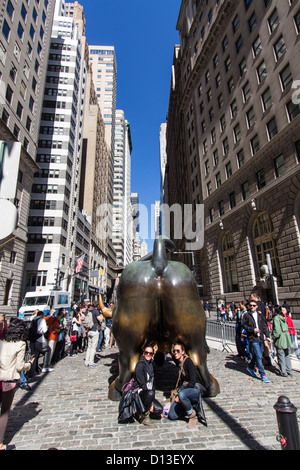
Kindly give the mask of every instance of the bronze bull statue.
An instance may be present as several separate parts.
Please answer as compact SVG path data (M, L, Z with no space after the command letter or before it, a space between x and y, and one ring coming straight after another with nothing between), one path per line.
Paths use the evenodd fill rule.
M120 399L122 386L129 380L133 373L139 358L142 347L148 342L156 344L159 352L166 354L171 351L172 344L180 339L185 345L188 353L197 368L199 380L206 389L206 396L215 396L220 392L217 380L208 371L206 358L207 354L205 341L206 319L194 277L188 267L180 262L168 261L166 248L173 252L175 247L171 240L159 238L154 241L153 252L142 260L130 264L124 268L117 289L116 299L112 316L112 331L119 348L119 375L110 386L108 397L112 400L116 401ZM106 316L111 312L105 311Z

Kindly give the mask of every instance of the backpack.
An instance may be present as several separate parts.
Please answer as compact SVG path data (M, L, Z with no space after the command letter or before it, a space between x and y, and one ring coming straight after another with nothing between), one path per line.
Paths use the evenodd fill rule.
M34 342L42 336L42 334L38 333L37 330L37 326L38 320L41 318L34 318L31 322L28 332L28 339L30 342Z
M89 330L94 326L93 315L91 311L89 311L85 317L85 318L82 323L85 329Z

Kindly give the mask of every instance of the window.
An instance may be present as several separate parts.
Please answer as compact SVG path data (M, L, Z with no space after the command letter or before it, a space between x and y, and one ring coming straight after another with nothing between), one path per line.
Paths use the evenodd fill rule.
M258 152L260 148L259 139L257 135L256 135L251 139L250 143L252 155L254 155Z
M219 202L218 206L219 210L219 214L220 216L224 215L225 211L224 206L224 202L223 200Z
M35 287L33 288L40 287L45 287L47 283L47 271L27 271L26 282L26 287Z
M271 107L272 105L272 100L271 93L269 88L267 88L265 92L261 95L262 105L263 111L265 111Z
M240 124L238 124L234 127L233 131L234 133L234 137L235 143L238 143L241 139L241 131Z
M255 28L257 24L257 19L255 13L253 13L248 22L250 32L252 32Z
M294 120L299 114L300 112L300 108L299 104L293 103L293 101L291 101L287 103L286 107L288 115L290 122Z
M249 184L247 180L246 182L244 182L241 186L242 196L244 201L249 198L250 194L249 189Z
M229 144L227 136L223 141L222 143L223 149L223 155L225 156L229 154Z
M18 102L17 109L17 115L21 120L23 109L23 107L20 102Z
M255 118L254 109L252 106L246 114L246 117L247 123L249 130L255 123Z
M245 162L244 152L243 149L239 151L237 155L238 167L241 168Z
M247 82L244 86L242 90L243 98L245 104L251 96L251 91L249 82Z
M262 189L266 184L265 178L265 174L264 169L262 169L256 173L257 186L258 190Z
M275 117L274 116L267 124L267 129L269 140L270 140L276 136L278 132L277 125Z
M9 40L10 30L10 28L6 20L4 19L2 30L3 34L7 41Z
M9 85L7 85L6 94L6 100L7 100L10 105L12 100L13 95L13 91Z
M256 259L259 269L263 265L267 265L267 259L266 255L269 254L271 259L273 274L278 277L280 274L279 264L277 254L275 237L274 236L272 223L269 214L266 212L264 212L258 216L254 222L253 229L253 241L255 249L256 255Z
M7 4L7 8L6 9L8 14L12 21L13 17L14 9L12 4L10 0L8 0Z
M294 21L297 33L299 34L300 32L300 9L294 18Z
M284 157L282 154L280 155L274 159L274 165L275 173L276 177L279 177L285 173L285 166L284 161Z
M284 40L282 36L281 36L277 42L275 43L274 47L274 51L277 62L278 61L286 51L286 48Z
M279 73L282 89L283 90L285 90L288 86L292 84L293 80L293 79L289 64Z
M295 142L295 149L298 162L300 163L300 140L299 140Z
M275 9L271 15L268 20L269 29L270 31L270 35L276 29L279 24L279 20L277 10Z
M43 262L51 262L51 252L44 252L43 257Z
M238 277L236 259L233 240L232 234L228 231L223 237L222 242L222 255L224 271L225 276L224 277L224 286L225 292L236 292L239 290L238 281Z
M238 109L237 102L235 99L231 104L230 107L231 111L231 115L233 119L234 118L236 117L238 113Z
M236 50L237 54L239 53L243 46L243 40L241 35L236 42Z
M246 10L248 10L248 9L250 6L252 2L252 0L244 0Z
M236 203L235 192L233 192L229 194L229 200L230 208L233 209L236 205Z
M10 303L12 291L13 280L11 279L7 279L6 281L5 288L4 292L3 305L10 305Z
M267 72L265 63L264 61L258 66L257 71L258 83L261 83L267 76Z
M262 49L262 46L261 41L259 35L254 42L253 41L252 48L254 59L260 53Z
M23 38L24 30L24 29L21 23L19 22L18 28L17 31L18 35L22 41Z
M227 163L225 167L226 173L226 175L227 179L231 177L232 175L232 169L230 161L229 163Z
M216 182L216 186L217 188L221 186L221 177L220 172L218 172L215 177Z
M234 32L236 32L239 26L239 24L240 24L238 15L237 14L232 23L233 31Z

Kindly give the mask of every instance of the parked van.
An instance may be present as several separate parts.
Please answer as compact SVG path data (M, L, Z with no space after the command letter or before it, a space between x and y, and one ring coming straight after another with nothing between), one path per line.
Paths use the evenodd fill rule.
M27 320L29 320L30 317L36 309L43 311L45 316L49 315L51 307L57 310L58 312L59 308L65 308L66 313L70 315L71 309L71 297L69 292L56 290L45 291L41 291L29 292L25 295L22 306L19 310L18 317Z

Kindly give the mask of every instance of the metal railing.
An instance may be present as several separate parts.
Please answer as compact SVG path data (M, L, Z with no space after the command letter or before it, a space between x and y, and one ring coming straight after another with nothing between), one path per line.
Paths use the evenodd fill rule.
M214 341L222 343L223 350L225 349L231 351L231 346L235 346L235 323L226 323L221 321L215 320L209 320L206 324L206 339L208 340L210 339Z

